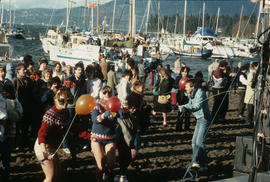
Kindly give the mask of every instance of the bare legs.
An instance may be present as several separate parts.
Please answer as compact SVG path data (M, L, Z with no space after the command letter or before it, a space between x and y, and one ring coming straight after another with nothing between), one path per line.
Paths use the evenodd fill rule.
M45 164L41 164L42 169L45 175L45 178L43 182L50 182L57 181L58 177L59 179L60 173L60 165L59 160L57 156L54 156L54 158L50 160L46 160L42 162ZM38 154L37 159L40 160L44 159L44 157L43 155L39 155Z
M166 126L167 124L167 113L163 112L162 111L163 121L163 125ZM157 113L154 111L152 111L153 118L155 121L156 115Z
M91 141L92 152L93 152L97 165L98 168L97 173L97 181L100 182L102 181L102 178L103 172L110 172L110 170L114 167L115 159L115 150L116 146L115 143L110 143L105 145L105 146L97 142L93 141Z

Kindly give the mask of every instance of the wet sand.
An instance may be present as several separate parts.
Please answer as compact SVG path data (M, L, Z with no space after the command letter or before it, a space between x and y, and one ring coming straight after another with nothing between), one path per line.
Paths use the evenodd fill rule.
M168 116L168 124L165 128L162 124L162 118L161 113L158 113L156 120L142 136L142 148L138 154L137 159L133 168L129 170L128 178L130 182L168 182L179 181L183 176L187 167L191 160L192 154L191 141L195 124L195 118L191 118L191 130L179 132L175 130L177 116L177 112L171 112ZM209 171L200 174L200 181L210 181L232 177L235 153L235 146L236 136L248 135L252 135L252 129L248 128L243 119L237 118L237 108L239 100L238 94L234 91L230 93L229 111L226 116L226 121L215 123L212 125L207 136L207 148L209 164ZM70 156L66 154L61 150L59 152L60 160L62 161L63 173L63 179L60 181L69 182L73 182L77 181L84 182L95 181L95 175L96 165L92 153L88 150L78 152L77 161L72 161ZM12 154L11 171L11 181L18 182L24 181L33 182L41 182L44 178L41 168L34 154L33 148L27 148L23 151L18 151L14 150ZM146 91L145 100L151 105L152 99L149 87ZM213 100L211 97L209 101L211 107ZM118 169L117 165L114 171L117 174Z

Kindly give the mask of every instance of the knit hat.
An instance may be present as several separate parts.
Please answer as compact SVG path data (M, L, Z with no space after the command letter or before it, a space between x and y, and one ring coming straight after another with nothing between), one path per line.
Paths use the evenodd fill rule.
M41 57L39 61L39 63L40 65L44 63L48 64L48 62L47 58L43 57Z

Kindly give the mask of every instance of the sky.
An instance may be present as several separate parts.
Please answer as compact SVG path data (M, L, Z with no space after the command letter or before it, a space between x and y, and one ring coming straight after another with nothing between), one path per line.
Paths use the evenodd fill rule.
M53 8L57 9L66 7L67 5L67 0L11 0L12 8L15 6L16 9L22 9L39 8ZM85 1L86 0L73 0L76 4L72 5L75 6L79 6L84 5ZM9 6L9 0L1 0L2 3L4 3L4 8L8 8ZM99 0L101 5L102 4L110 1L112 0ZM93 1L95 2L98 0L88 0L88 4L92 3Z

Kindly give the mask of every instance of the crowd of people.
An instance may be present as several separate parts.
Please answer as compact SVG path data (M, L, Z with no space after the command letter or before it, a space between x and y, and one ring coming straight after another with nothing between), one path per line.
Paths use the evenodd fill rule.
M194 76L189 74L190 69L178 56L172 71L169 65L163 66L159 59L147 66L142 58L138 63L127 54L123 59L126 64L125 68L122 72L122 77L118 81L114 65L109 65L104 57L100 56L99 63L92 63L86 66L80 62L73 67L59 63L55 63L52 69L48 64L47 59L43 57L38 60L38 66L35 66L32 56L26 55L20 64L16 66L16 71L12 69L12 65L0 66L0 150L3 169L2 177L5 181L9 181L11 151L16 147L22 149L28 146L32 147L45 175L45 182L56 181L61 178L60 162L57 156L57 151L63 140L62 150L71 156L74 161L79 147L90 148L96 161L97 169L96 176L98 182L105 181L127 181L127 172L132 166L141 147L141 136L152 122L155 122L157 113L162 113L162 126L167 127L167 114L172 111L178 112L178 118L176 124L176 131L190 130L191 113L197 119L192 141L192 167L207 171L206 136L209 128L213 122L224 121L228 108L229 100L228 93L236 87L239 92L240 100L238 113L240 118L244 118L245 105L247 105L246 123L252 124L254 111L253 101L254 93L254 85L258 63L255 62L249 65L239 66L235 68L224 60L216 60L208 67L208 80L204 82L202 71L197 72ZM85 94L90 94L96 101L96 105L91 114L76 116L75 105L78 98ZM113 96L117 96L121 104L121 108L116 112L109 111L105 103ZM153 86L153 107L144 101L143 97L145 85ZM211 88L214 99L213 107L210 113L207 94ZM116 161L116 151L117 149L120 169L118 176L113 173ZM67 129L74 118L77 122L71 126L71 130L67 133ZM128 123L125 129L123 123Z

